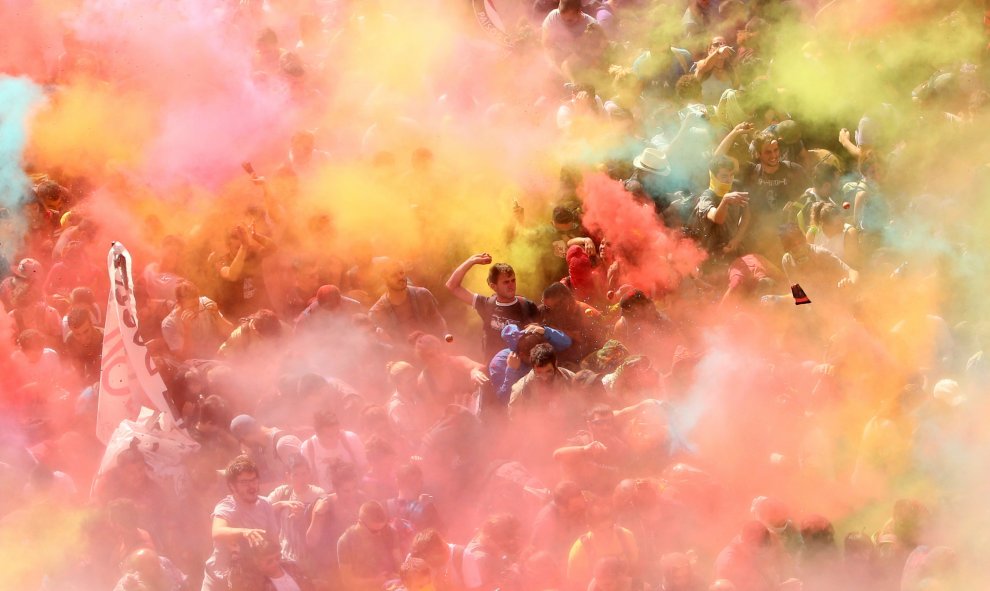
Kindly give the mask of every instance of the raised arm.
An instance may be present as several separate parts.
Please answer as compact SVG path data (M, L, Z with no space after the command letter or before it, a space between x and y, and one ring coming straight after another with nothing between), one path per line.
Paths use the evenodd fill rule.
M492 261L492 256L486 253L480 253L470 257L462 263L455 269L446 283L446 287L456 298L469 305L473 305L476 294L472 293L461 285L468 271L475 265L489 265Z

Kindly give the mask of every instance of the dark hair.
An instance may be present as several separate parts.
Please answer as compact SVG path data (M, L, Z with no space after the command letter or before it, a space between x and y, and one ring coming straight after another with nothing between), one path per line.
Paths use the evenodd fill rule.
M228 485L233 485L240 474L259 474L258 468L255 462L249 457L245 455L241 455L232 460L224 470L224 475Z
M489 270L487 281L490 285L495 285L503 274L510 275L514 275L515 273L511 265L504 263L495 263Z
M713 175L717 175L720 170L727 169L735 170L736 164L732 158L726 155L718 155L710 159L709 170Z
M232 417L226 402L222 397L214 394L206 397L200 405L199 414L199 420L202 422L229 427Z
M331 410L322 410L315 412L313 422L314 430L319 431L327 427L339 427L340 425L339 420L335 412Z
M78 307L70 310L67 316L67 322L68 328L73 330L78 328L88 321L92 324L92 318L89 311L84 308Z
M811 225L821 228L822 224L835 218L840 215L840 209L833 203L824 201L815 203L811 206L810 219Z
M92 289L85 287L76 287L71 290L70 295L70 300L75 304L95 304L95 297Z
M383 458L396 455L394 447L386 440L374 434L366 443L365 446L366 457L369 462L376 461Z
M547 341L544 335L533 333L524 333L517 342L516 351L519 356L524 359L529 359L531 353L534 347Z
M834 182L838 176L838 170L834 165L827 162L821 162L813 169L813 185L816 187L820 187L829 182Z
M544 300L550 298L558 298L573 299L573 295L570 289L565 284L558 282L554 282L544 289L542 296Z
M348 462L338 461L333 464L329 467L330 477L334 490L336 490L343 484L349 482L355 482L359 480L357 472L354 466Z
M411 543L409 553L410 557L423 558L433 551L438 552L447 552L448 548L446 542L438 531L432 528L423 530L416 534Z
M44 338L38 330L34 329L26 329L18 334L16 341L16 343L21 349L39 347L44 347Z
M193 283L187 280L182 280L175 286L175 294L176 300L180 300L191 297L198 297L200 292L197 286Z
M564 206L557 206L553 208L552 219L554 224L573 224L578 222L578 216L574 211Z
M556 353L552 346L548 343L542 343L535 346L531 351L529 360L532 367L541 367L549 364L556 367L557 361Z
M252 325L259 335L265 337L277 337L281 335L282 327L277 315L272 310L262 309L255 313L253 317Z
M559 12L563 13L565 12L582 11L582 0L560 0L558 7Z

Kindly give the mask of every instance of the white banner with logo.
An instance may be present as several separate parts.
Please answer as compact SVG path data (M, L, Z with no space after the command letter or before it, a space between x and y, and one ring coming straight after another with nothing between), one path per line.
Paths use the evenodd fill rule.
M114 241L108 255L108 269L111 286L105 322L97 416L96 435L105 445L122 421L136 418L142 406L163 413L163 423L174 424L177 418L168 402L166 387L138 330L136 304L134 297L130 255L122 244Z

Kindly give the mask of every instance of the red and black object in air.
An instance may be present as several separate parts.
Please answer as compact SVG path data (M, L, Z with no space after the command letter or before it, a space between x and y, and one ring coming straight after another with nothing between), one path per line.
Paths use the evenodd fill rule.
M798 283L791 286L792 295L795 301L795 305L799 305L808 304L812 303L810 299Z

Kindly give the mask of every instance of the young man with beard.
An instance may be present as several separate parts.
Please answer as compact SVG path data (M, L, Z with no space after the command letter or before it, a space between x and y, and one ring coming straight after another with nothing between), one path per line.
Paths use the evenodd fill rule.
M225 471L225 477L230 494L219 502L213 510L212 535L214 546L213 553L206 562L202 591L226 591L232 561L232 548L244 541L251 547L263 544L267 535L277 536L279 532L278 519L270 503L260 495L258 469L252 460L244 455L230 462Z

